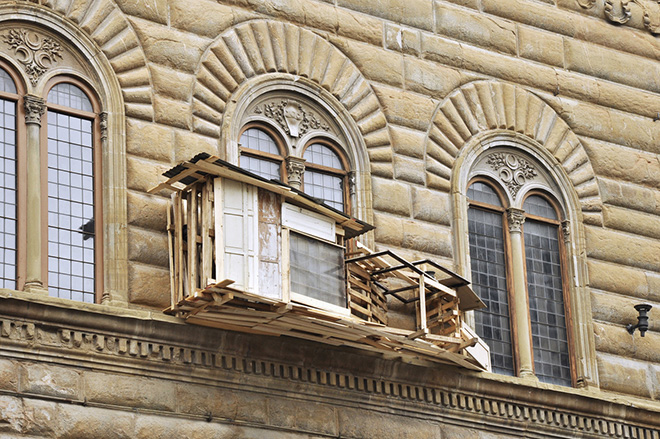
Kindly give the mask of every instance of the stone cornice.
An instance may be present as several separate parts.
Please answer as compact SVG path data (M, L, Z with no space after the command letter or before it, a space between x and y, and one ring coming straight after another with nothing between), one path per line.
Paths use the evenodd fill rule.
M449 417L456 419L487 418L489 423L510 431L537 431L560 437L653 437L651 433L660 434L660 409L652 401L636 400L625 404L599 393L574 389L567 389L474 373L464 373L451 368L416 366L348 349L335 348L297 341L293 350L290 339L263 337L188 326L181 331L181 325L169 322L99 314L36 303L27 307L24 300L1 298L0 353L5 356L57 363L71 363L78 366L92 366L97 369L173 379L179 374L182 380L204 381L221 373L230 376L226 380L236 382L236 376L261 386L280 380L285 388L294 380L301 386L321 386L335 398L349 400L362 399L384 408L405 404L406 409L418 412L418 416Z

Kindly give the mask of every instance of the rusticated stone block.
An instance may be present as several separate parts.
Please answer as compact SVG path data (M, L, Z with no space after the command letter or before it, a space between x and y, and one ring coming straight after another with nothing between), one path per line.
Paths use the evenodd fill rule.
M421 48L423 58L429 59L441 64L458 67L462 66L463 62L464 51L463 48L464 46L457 42L444 37L423 33L421 36Z
M333 436L337 436L336 416L335 409L328 405L311 402L300 402L292 399L274 398L268 398L268 404L269 424L301 431L306 431Z
M31 393L73 399L82 399L80 393L80 371L75 369L43 364L21 364L19 371L20 377L20 387L21 391Z
M124 13L152 21L162 24L167 24L168 20L168 0L157 0L150 2L146 2L139 0L120 0L116 2Z
M329 36L329 41L336 46L350 58L363 75L368 79L379 82L396 86L403 86L403 77L402 70L403 56L399 53L389 51L367 44L353 41L333 36Z
M341 437L358 437L362 439L439 439L443 437L440 426L430 422L414 419L408 417L393 415L388 413L372 412L366 409L355 409L343 407L338 412L338 418L339 432Z
M566 68L586 74L608 80L655 92L660 91L660 66L654 61L587 43L571 39L566 39L565 56Z
M406 57L404 60L405 84L407 89L420 93L434 99L440 100L447 96L449 93L462 84L472 79L478 79L478 76L453 68L448 68L441 66L434 62L416 58Z
M373 198L373 205L374 209L390 213L408 216L410 215L411 205L410 187L406 184L393 181L384 180L379 178L373 178L372 182Z
M164 181L162 174L172 167L170 163L165 164L139 158L131 155L127 155L127 188L142 192L146 192Z
M169 127L152 123L148 123L143 121L129 118L126 123L127 135L126 147L127 153L146 158L168 162L172 160L174 139L173 130Z
M481 5L483 11L506 19L565 35L572 36L576 33L576 28L584 23L588 19L579 17L577 14L570 14L560 13L557 8L532 2L517 2L513 4L509 2L500 0L481 0Z
M428 254L442 256L450 258L452 255L452 241L450 229L445 227L430 224L426 224L419 221L404 221L403 226L403 237L402 246L408 248Z
M518 26L519 52L520 56L535 61L554 66L563 67L564 63L564 46L562 37L552 33L539 31L535 29L522 26Z
M650 188L645 187L624 182L601 178L599 182L600 191L603 202L633 210L655 214L660 214L660 203L657 203L656 197L656 193Z
M374 214L374 225L376 226L375 233L375 239L377 243L379 243L401 247L403 242L403 219L382 214Z
M604 224L606 227L652 238L660 239L660 218L659 216L617 207L605 205L603 211Z
M610 178L652 187L660 187L660 162L656 153L621 148L621 146L607 142L587 137L580 139L586 150L593 168L596 174Z
M185 414L206 416L210 415L217 418L236 419L239 394L244 393L233 390L206 386L195 385L186 383L176 385L176 396L178 404L178 412Z
M624 327L620 326L611 325L601 322L594 322L594 332L596 347L597 351L617 355L624 357L633 357L635 349L633 342L633 337L628 333ZM598 308L600 306L597 302L594 307ZM635 310L630 306L633 311Z
M447 226L451 224L452 215L450 198L449 194L432 190L414 187L412 190L413 202L413 218Z
M127 191L127 224L164 233L167 226L167 217L168 199L156 196L144 194L140 192Z
M0 390L3 390L15 392L18 390L18 370L17 365L11 361L3 359L0 359Z
M424 132L405 128L390 124L389 129L392 142L392 149L398 154L406 155L406 156L420 159L424 157L424 146L426 135Z
M655 271L660 273L660 259L656 256L660 254L660 243L647 239L613 231L594 227L585 227L587 246L587 253L589 257Z
M219 155L217 139L213 139L202 135L193 133L187 131L175 130L175 163L180 163L183 161L189 160L196 155L202 152L217 156Z
M415 55L419 55L421 48L421 43L419 31L412 30L388 23L385 23L385 47L392 50L396 50L408 54Z
M128 260L167 268L169 256L167 236L165 232L157 232L135 227L128 227Z
M389 122L407 127L424 131L428 129L434 111L436 110L437 103L430 99L412 92L408 92L395 88L374 85L374 90L380 101L384 113Z
M0 418L2 421L0 424L0 434L5 433L13 435L23 433L25 430L26 422L23 403L21 399L6 395L0 395Z
M216 37L229 27L233 25L246 20L254 16L254 14L242 9L220 4L216 1L210 0L200 0L192 2L185 0L169 0L170 18L170 25L178 29L211 38Z
M660 365L651 365L651 373L653 374L654 384L653 390L654 390L653 394L653 398L657 400L660 399Z
M591 259L587 262L589 271L590 287L608 292L624 295L634 296L639 298L660 301L660 291L653 288L650 284L651 280L647 271L608 263Z
M129 19L133 24L146 56L149 61L176 69L193 73L201 57L203 51L210 39L200 37L190 33L177 31L169 27L162 26L142 19L133 17Z
M87 372L83 375L85 396L88 401L113 405L128 409L139 408L174 411L176 406L176 396L175 383L171 381L151 379L133 376L94 372Z
M316 28L323 28L322 25L326 27L329 25L333 28L326 30L335 32L339 35L347 37L351 39L375 45L382 45L382 31L383 25L381 20L359 13L344 9L333 7L331 13L326 9L318 7L319 6L310 2L308 7L305 11L305 23L309 26ZM334 18L329 20L328 14Z
M621 393L649 398L652 392L647 383L648 364L639 361L603 353L597 353L597 360L600 385L601 389Z
M186 129L190 129L192 126L192 112L190 103L177 100L170 99L166 97L158 95L154 95L153 105L154 109L154 119L156 122L171 126Z
M515 25L509 21L479 13L473 12L436 2L435 9L436 32L458 40L467 42L493 50L516 55L517 42Z
M193 82L195 78L193 75L176 70L169 67L160 66L156 64L152 64L150 68L152 75L153 89L155 93L180 101L188 101L191 95L193 86Z
M376 2L366 2L362 0L337 0L337 5L343 7L364 13L370 15L386 19L426 30L431 31L433 26L433 2L426 0L384 0Z
M393 161L394 169L394 175L397 180L401 180L422 185L425 183L425 173L424 161L403 156L395 156Z
M143 305L155 308L161 310L171 305L170 284L170 274L169 269L162 268L149 265L144 265L137 263L132 263L128 265L128 278L129 302L133 304Z

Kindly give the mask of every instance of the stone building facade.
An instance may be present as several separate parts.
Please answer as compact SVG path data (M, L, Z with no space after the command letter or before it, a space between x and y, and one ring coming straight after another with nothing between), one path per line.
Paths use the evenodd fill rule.
M3 112L3 270L0 287L0 437L436 438L579 437L660 438L660 62L660 6L652 0L153 0L1 0L0 5L0 59ZM303 152L315 134L342 161L338 168L319 166L320 173L340 178L340 209L375 228L358 239L373 250L392 249L410 261L429 258L478 284L479 274L498 277L479 265L472 212L497 212L504 239L503 296L509 298L509 348L489 342L502 370L480 372L319 342L190 325L161 311L171 305L168 239L168 191L149 192L173 166L204 151L236 166L252 152L285 173L290 185L299 185L315 164ZM565 301L551 310L529 308L533 259L528 223L538 220L558 233L559 298ZM562 339L566 361L546 373L536 344L537 311L564 322L549 340ZM268 126L280 153L259 155L241 140L247 128ZM629 335L625 325L637 322L637 303L653 304L648 333ZM482 336L488 324L477 310L463 316ZM551 208L532 216L527 200L536 195Z

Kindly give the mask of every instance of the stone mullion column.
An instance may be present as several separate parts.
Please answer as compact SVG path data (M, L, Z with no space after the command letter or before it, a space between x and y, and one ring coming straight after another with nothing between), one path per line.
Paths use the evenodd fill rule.
M289 185L294 188L301 190L302 186L302 180L305 169L305 159L293 156L289 156L286 158L287 180Z
M522 225L524 221L524 211L510 207L507 211L510 236L511 250L511 259L512 267L511 271L513 278L513 315L516 326L516 332L514 335L517 339L518 345L519 373L521 377L534 377L531 335L531 326L529 318L529 309L525 276L525 270L524 255L522 235Z
M27 238L26 259L26 279L24 291L47 294L47 290L44 286L44 274L42 270L42 215L41 172L41 155L40 138L41 118L46 109L44 99L27 94L24 98L26 130L27 180L26 184L27 188L26 225Z

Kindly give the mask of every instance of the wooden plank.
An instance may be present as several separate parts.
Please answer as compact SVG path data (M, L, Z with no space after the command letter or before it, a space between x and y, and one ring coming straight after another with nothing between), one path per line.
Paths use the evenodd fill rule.
M202 189L201 210L201 241L202 250L201 261L200 286L205 287L212 277L213 257L213 241L210 234L213 227L213 202L212 204L213 191L212 180L208 179L204 184Z
M197 232L197 200L197 190L193 189L188 192L187 197L187 238L188 250L187 254L188 266L188 277L187 281L191 292L195 291L198 287L197 280L198 269L197 260L197 246L196 242Z
M176 299L173 305L183 299L184 293L183 287L184 279L184 263L183 240L183 205L181 193L175 193L172 198L173 200L175 235L175 239L174 244L176 253L175 254L175 268Z

